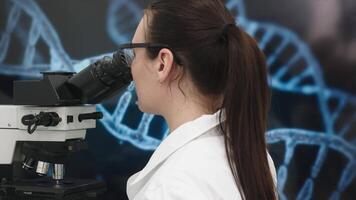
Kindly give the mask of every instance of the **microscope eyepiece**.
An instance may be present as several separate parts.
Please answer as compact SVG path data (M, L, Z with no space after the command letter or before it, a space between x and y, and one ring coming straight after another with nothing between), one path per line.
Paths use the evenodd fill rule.
M68 85L80 95L78 98L82 100L82 103L98 103L112 96L120 90L130 84L132 80L131 70L129 64L125 58L125 53L121 49L113 54L112 58L107 56L99 60L87 67L83 70L68 80Z

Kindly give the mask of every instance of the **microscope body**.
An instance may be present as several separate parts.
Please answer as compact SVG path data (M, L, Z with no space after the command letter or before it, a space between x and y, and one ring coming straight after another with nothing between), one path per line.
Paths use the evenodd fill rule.
M28 106L6 105L0 105L0 169L1 189L3 193L16 199L28 199L42 197L45 195L50 199L65 199L69 199L75 196L82 196L82 199L90 199L89 196L99 197L105 190L105 184L99 181L93 180L87 180L69 179L65 178L65 165L70 156L77 152L87 148L85 141L86 130L90 128L95 128L96 124L96 110L95 105L74 106L52 107ZM51 126L37 126L33 133L28 133L28 126L23 123L24 119L28 116L35 116L40 113L56 113L55 117L58 117L58 124ZM81 119L81 116L86 116L87 119ZM94 117L90 120L88 116Z
M26 160L33 160L25 164L29 170L37 166L31 166L39 162L45 162L53 164L64 164L65 160L65 149L69 153L74 148L70 146L67 147L72 149L66 149L64 145L62 149L58 146L59 149L54 149L53 152L46 152L46 148L41 151L40 147L39 147L31 152L29 145L23 145L23 143L31 144L42 143L53 144L78 141L79 142L85 140L86 130L90 128L95 128L96 124L95 119L79 121L79 116L83 114L96 113L95 105L78 106L56 107L23 106L14 105L0 105L0 166L9 165L18 161L23 162ZM28 125L23 124L23 119L27 116L35 116L42 112L43 113L56 113L60 122L55 126L37 126L35 132L31 134L28 131ZM13 177L8 176L7 178L17 178L16 174L13 174ZM6 177L6 174L1 174L1 178ZM46 153L48 154L49 158L46 158ZM25 147L25 150L20 149ZM61 155L55 155L56 153Z
M85 180L66 177L65 170L67 160L75 153L87 148L85 140L86 130L96 126L96 121L103 117L102 112L96 112L96 104L112 96L130 84L132 80L131 72L125 56L121 50L114 54L113 58L105 57L90 65L77 74L70 72L44 72L42 80L23 80L14 82L14 88L13 105L0 105L0 200L21 200L44 199L49 200L53 199L60 200L92 200L101 199L106 189L105 182L98 180Z

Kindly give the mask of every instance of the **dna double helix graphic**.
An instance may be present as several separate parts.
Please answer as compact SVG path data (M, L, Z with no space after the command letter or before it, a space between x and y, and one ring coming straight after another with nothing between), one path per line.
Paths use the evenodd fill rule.
M261 49L265 51L269 45L269 53L267 53L267 63L270 70L269 78L273 89L291 93L297 93L305 95L313 95L317 96L319 109L322 117L325 132L316 134L316 132L297 129L280 129L269 131L267 138L269 143L275 143L279 141L284 141L287 147L283 163L278 170L278 190L281 199L287 199L284 189L285 187L289 165L295 149L299 144L308 145L315 145L319 146L317 158L313 164L310 175L298 193L297 199L311 199L314 185L314 180L318 175L326 159L328 152L332 150L340 152L347 157L348 162L344 168L336 189L332 193L330 199L340 199L340 195L355 178L356 160L356 139L354 138L349 142L345 141L345 136L350 134L350 128L356 121L356 97L339 90L328 88L324 81L321 68L307 44L302 41L296 34L286 28L270 23L263 23L250 20L246 17L243 1L229 1L226 6L235 12L237 21L247 32L258 40ZM346 112L351 110L354 111L352 115L340 123L342 112ZM294 50L282 59L281 56L290 46ZM336 108L332 108L331 101L336 102ZM257 34L261 35L259 38Z
M286 188L290 164L297 148L302 145L315 146L318 150L316 158L313 163L308 177L296 194L296 199L312 199L315 186L315 181L326 161L327 155L333 151L338 152L346 158L346 163L342 170L341 175L329 199L340 199L343 193L355 179L356 170L356 138L353 138L352 125L356 123L356 97L341 90L328 87L323 78L322 69L319 63L315 58L308 45L299 38L293 31L275 24L250 20L247 15L243 0L229 0L226 5L236 16L236 22L259 42L260 48L265 51L269 70L269 79L271 87L276 90L288 93L316 97L324 128L322 132L310 130L285 128L270 130L267 134L267 140L269 144L283 143L286 148L282 162L277 171L278 177L278 190L281 200L288 199ZM66 53L55 29L37 3L33 0L7 0L8 11L6 26L0 29L0 74L30 77L38 77L42 71L79 71L97 59L110 53L87 58L82 60L75 60ZM126 141L143 150L154 150L169 131L165 123L160 121L161 129L153 137L151 129L158 117L144 113L140 116L137 127L131 127L124 123L124 118L136 107L134 86L132 83L121 96L114 110L110 111L103 104L96 107L105 115L101 122L108 132L120 141ZM142 8L136 1L124 0L111 1L107 14L107 32L112 41L117 44L129 41L136 26L142 15ZM19 40L24 50L22 59L15 64L8 62L6 58L9 53L13 37ZM49 52L49 60L37 49L36 44L42 41L47 45ZM31 20L30 28L25 27L22 22L23 19Z

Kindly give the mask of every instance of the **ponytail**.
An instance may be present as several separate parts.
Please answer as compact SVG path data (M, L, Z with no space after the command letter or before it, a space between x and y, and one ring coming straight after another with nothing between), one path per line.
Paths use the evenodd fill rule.
M225 145L229 163L234 177L243 199L253 200L262 199L272 200L277 199L274 185L268 162L265 137L267 115L270 95L267 80L266 64L264 55L259 48L255 40L236 26L230 26L226 33L228 41L227 42L228 47L227 60L228 67L226 88L223 102L226 118L222 131L225 137Z

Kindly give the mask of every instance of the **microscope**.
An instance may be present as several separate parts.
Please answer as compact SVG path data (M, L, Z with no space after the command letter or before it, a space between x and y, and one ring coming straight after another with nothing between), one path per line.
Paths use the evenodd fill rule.
M97 112L95 104L109 98L130 84L132 78L127 55L124 51L119 50L110 57L106 56L85 68L77 74L69 72L44 72L41 80L28 80L14 81L13 94L13 105L0 105L0 200L29 200L56 199L75 200L100 199L105 192L106 186L102 181L94 180L84 180L65 177L65 169L66 163L71 156L77 152L87 148L85 140L86 130L96 127L96 120L103 118L102 112Z

